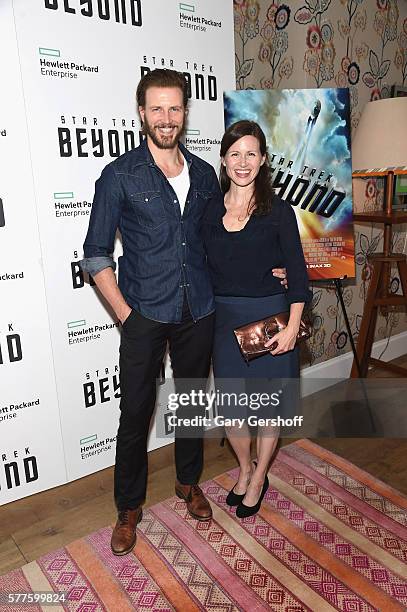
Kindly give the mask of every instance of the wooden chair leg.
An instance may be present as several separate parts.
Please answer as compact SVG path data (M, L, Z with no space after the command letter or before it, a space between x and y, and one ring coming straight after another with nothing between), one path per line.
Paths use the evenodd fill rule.
M368 361L365 357L367 355L366 346L371 340L374 335L374 327L372 333L372 323L376 324L377 316L377 308L374 307L374 303L378 290L383 267L383 262L375 261L373 265L373 272L368 291L362 318L362 323L357 342L357 354L361 370L360 376L364 377L367 375ZM359 375L355 361L354 359L351 371L351 378L357 378ZM369 352L368 357L371 356Z
M400 279L401 284L403 293L405 298L407 298L407 262L405 261L398 261L397 263Z

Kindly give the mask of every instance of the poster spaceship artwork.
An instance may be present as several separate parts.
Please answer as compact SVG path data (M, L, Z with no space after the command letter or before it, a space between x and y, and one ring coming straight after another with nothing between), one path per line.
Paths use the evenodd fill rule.
M353 222L352 224L352 178L350 132L350 111L349 92L347 88L317 89L247 90L224 92L225 129L238 120L245 119L256 121L262 128L266 136L275 192L295 209L310 280L318 280L349 277L355 277Z

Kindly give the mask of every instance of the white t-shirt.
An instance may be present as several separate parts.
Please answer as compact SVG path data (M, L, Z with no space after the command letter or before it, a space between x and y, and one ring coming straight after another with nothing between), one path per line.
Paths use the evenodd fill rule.
M182 216L185 206L186 200L188 193L190 185L189 169L185 158L183 158L184 163L182 172L178 176L170 178L167 177L167 179L173 188L177 196L181 211Z

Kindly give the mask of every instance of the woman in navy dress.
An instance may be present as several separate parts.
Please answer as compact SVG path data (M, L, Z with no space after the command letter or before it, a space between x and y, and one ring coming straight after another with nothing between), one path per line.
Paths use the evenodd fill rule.
M257 123L245 120L233 124L224 134L221 145L221 163L220 182L224 198L208 209L204 222L203 229L209 267L215 292L216 316L213 366L215 379L236 379L235 390L240 390L242 383L247 390L248 379L299 378L299 357L296 339L304 306L311 296L308 286L308 279L294 209L273 193L265 135ZM257 512L268 486L267 471L278 440L279 429L257 427L257 462L251 462L251 440L249 428L244 423L243 427L226 427L226 433L239 461L240 472L238 480L226 499L228 505L237 506L236 515L242 518ZM276 335L269 343L278 342L277 347L268 354L246 364L240 352L233 330L237 327L283 311L290 313L287 327ZM284 288L272 271L279 267L286 267L288 289Z

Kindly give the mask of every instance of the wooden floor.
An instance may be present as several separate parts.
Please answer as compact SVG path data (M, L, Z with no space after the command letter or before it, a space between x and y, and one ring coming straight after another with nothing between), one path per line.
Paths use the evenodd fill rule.
M95 474L56 488L0 507L0 575L31 561L46 553L115 521L115 510L112 497L113 483L113 468L109 468ZM373 438L375 439L318 438L315 442L352 462L407 495L407 440ZM149 453L149 478L146 504L150 505L173 495L175 474L173 460L173 445ZM207 439L205 443L205 465L202 480L206 480L235 466L236 461L228 445L221 447L218 439ZM407 356L393 361L399 365L407 365ZM282 439L282 445L292 443L293 439ZM374 372L375 377L384 376L382 372Z

